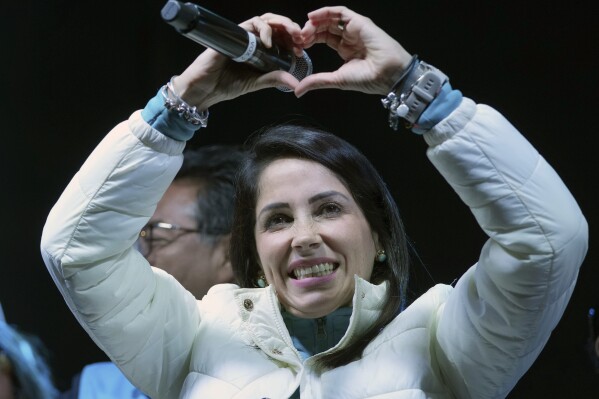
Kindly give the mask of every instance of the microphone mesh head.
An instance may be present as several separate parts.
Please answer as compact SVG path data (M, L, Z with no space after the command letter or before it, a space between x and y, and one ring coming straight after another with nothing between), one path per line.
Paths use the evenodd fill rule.
M291 66L288 72L294 76L297 79L301 81L304 78L312 74L313 68L312 62L311 60L305 51L303 51L302 57L293 56ZM276 88L287 93L293 90L285 86L280 86Z
M312 61L304 50L302 57L298 58L299 57L293 57L293 61L289 73L291 74L299 80L301 81L304 78L308 76L312 73L313 69Z

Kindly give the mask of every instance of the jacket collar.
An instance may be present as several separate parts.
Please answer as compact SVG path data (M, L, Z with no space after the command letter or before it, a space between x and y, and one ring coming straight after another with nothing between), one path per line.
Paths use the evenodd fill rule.
M273 286L269 286L265 288L240 289L235 294L236 301L242 321L242 327L250 334L255 344L271 357L289 362L291 357L296 359L300 363L300 357L293 345L291 337L286 327L280 310L281 306ZM372 325L379 315L385 302L388 283L384 282L377 286L355 275L354 279L355 285L354 295L352 301L352 313L347 330L337 345L325 352L345 347Z

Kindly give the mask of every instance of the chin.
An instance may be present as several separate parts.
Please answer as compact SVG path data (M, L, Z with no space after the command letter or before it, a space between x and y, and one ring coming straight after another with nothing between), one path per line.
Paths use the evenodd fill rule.
M305 297L300 300L292 301L292 304L284 304L285 308L291 313L296 316L306 318L319 318L327 315L344 305L337 301L333 302L326 298L320 298L307 301Z

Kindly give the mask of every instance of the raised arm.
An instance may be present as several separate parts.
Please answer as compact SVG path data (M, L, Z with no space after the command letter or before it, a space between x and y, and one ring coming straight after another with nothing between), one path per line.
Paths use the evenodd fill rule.
M586 221L570 192L552 168L510 123L492 108L465 99L453 114L424 135L429 145L428 154L429 158L470 209L481 227L489 237L481 252L479 262L461 278L440 315L437 336L440 349L438 355L447 379L451 381L458 397L479 398L502 398L509 392L538 356L563 313L574 288L579 268L587 251L588 229Z
M445 381L459 398L502 398L507 394L536 358L562 315L574 288L578 271L586 253L588 242L588 226L575 200L554 170L519 132L501 115L490 107L476 104L451 87L445 75L434 67L423 65L369 19L343 7L325 7L309 14L309 19L302 31L307 46L323 42L336 51L345 62L338 70L313 75L303 80L295 89L299 96L313 89L336 88L386 96L392 123L402 118L414 133L422 134L429 146L427 156L470 209L489 239L482 249L479 262L466 272L433 323L437 331L432 344ZM428 80L438 86L431 90L421 82Z
M175 279L158 269L150 268L147 262L133 247L139 232L153 213L157 203L181 166L184 143L198 127L182 119L177 112L165 109L163 94L167 89L169 97L205 112L213 104L264 88L281 85L294 88L298 81L286 72L279 71L263 74L233 62L211 50L206 50L169 87L161 90L142 112L137 111L130 118L113 129L93 152L69 184L49 215L42 237L42 253L50 273L77 319L94 340L140 389L153 397L168 398L178 397L184 379L188 372L193 340L201 320L201 313L194 297L180 286ZM273 31L299 37L300 28L286 18L270 14L244 22L242 26L257 33L268 47Z

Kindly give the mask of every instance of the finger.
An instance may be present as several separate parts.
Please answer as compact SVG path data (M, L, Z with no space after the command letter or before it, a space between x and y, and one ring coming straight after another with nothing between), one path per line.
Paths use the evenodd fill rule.
M255 90L283 86L287 87L293 90L296 88L299 82L295 77L287 72L279 70L263 74L258 77L255 82Z
M307 48L317 43L326 43L332 48L338 50L339 38L341 38L344 45L355 45L360 43L361 29L366 18L342 6L337 7L327 7L314 11L309 14L309 19L302 30L302 35L304 39L304 47Z
M308 48L315 44L315 40L318 27L312 21L308 20L305 24L301 31L301 35L303 42L304 48Z
M303 40L301 36L301 29L299 25L286 17L271 13L267 13L259 17L254 17L241 27L258 34L261 42L268 48L272 47L273 43L273 37L276 42L288 49L292 49L297 56L301 56L303 51Z
M260 17L265 21L271 26L277 29L281 30L285 30L291 37L296 38L300 38L300 34L301 30L300 26L289 18L284 16L279 15L270 13L266 13Z
M304 41L304 47L311 46L317 43L327 43L327 36L331 37L336 36L335 40L337 40L344 36L344 31L340 27L336 25L332 25L314 26L310 24L310 26L306 25L302 31L302 37Z
M307 14L311 25L317 27L316 32L326 30L334 34L342 34L346 31L353 20L361 17L360 15L343 6L336 7L325 7Z
M329 19L317 20L309 19L306 23L302 29L302 36L305 40L309 39L319 32L327 31L333 34L341 35L345 29L347 24L347 20L339 17Z
M324 23L330 23L331 21L335 22L339 20L349 20L352 16L357 14L350 10L346 7L342 6L337 6L333 7L324 7L314 11L308 13L308 17L310 21L317 25Z
M301 57L303 54L303 39L301 35L301 29L299 25L286 17L274 14L265 14L261 17L270 25L273 30L273 35L274 39L277 43L282 44L285 48L293 50L296 56Z
M341 36L333 34L329 32L321 32L316 35L314 39L314 43L324 43L329 47L334 50L345 60L344 54L341 54L340 50L341 48L341 44L342 40L344 40Z
M266 21L259 17L255 17L239 25L243 28L258 35L261 42L268 48L272 47L272 29L270 25Z
M294 91L295 94L298 98L304 95L308 92L313 90L331 88L341 88L340 83L336 76L335 72L324 72L322 73L314 74L306 77L297 84Z

